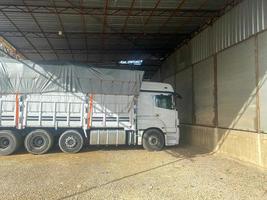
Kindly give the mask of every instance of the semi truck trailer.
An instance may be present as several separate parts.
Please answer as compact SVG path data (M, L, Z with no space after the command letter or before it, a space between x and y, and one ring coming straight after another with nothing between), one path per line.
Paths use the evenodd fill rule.
M171 85L163 83L148 82L142 81L143 73L130 70L115 70L95 69L86 67L70 65L38 65L28 62L21 62L10 59L2 58L0 68L0 155L10 155L23 145L28 152L34 154L43 154L48 152L54 145L58 145L63 152L70 153L77 153L86 145L112 145L116 146L123 145L141 145L149 151L159 151L165 146L179 145L179 121L175 103L175 93Z

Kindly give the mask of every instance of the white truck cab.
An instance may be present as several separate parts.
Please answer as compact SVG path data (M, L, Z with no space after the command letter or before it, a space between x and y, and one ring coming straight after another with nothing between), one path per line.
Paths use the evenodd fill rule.
M137 138L143 138L137 142L140 144L142 143L145 148L151 150L157 150L162 148L162 146L169 146L178 145L180 136L179 131L179 124L178 113L175 106L175 94L173 88L170 84L153 82L143 82L141 87L140 94L138 98L137 109L137 128L139 132L139 137ZM140 133L142 136L144 137L140 137Z

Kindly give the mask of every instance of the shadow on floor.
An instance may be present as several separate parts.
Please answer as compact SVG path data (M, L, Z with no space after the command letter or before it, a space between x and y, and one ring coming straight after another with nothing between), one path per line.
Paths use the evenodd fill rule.
M117 147L115 146L87 146L83 147L83 149L78 153L85 153L93 151L128 151L139 150L143 150L145 151L142 146L132 146L122 145ZM63 153L60 149L58 145L56 145L47 153L45 154L54 154ZM23 147L22 147L13 155L17 155L28 154L27 150Z
M186 151L185 147L174 147L170 148L167 148L162 151L166 152L176 158L175 159L169 162L158 165L148 169L137 172L121 177L111 180L101 184L90 187L87 188L83 190L60 198L60 200L66 199L73 198L91 191L97 189L99 189L108 185L115 183L137 176L156 170L173 165L173 164L181 162L185 160L190 160L199 155L200 154L195 154L185 153ZM116 148L116 150L127 150L138 149L142 149L142 147L128 148L130 147L118 147L120 148ZM106 149L101 148L100 150L111 150L115 148L104 148Z
M201 155L206 155L210 153L210 151L203 149L186 145L178 145L180 146L169 147L165 147L162 151L176 158L187 157L189 158ZM118 147L114 146L86 146L78 153L85 153L95 151L125 151L142 150L147 151L141 146L133 146L123 145ZM54 154L63 153L60 149L58 145L56 145L46 154ZM21 147L14 155L28 154L28 153L24 147ZM190 150L187 149L190 148Z
M189 146L183 145L179 145L181 146L171 147L167 147L163 149L163 152L172 156L174 159L166 163L166 162L149 168L144 170L139 171L120 177L107 181L106 182L89 187L81 191L65 196L59 199L66 199L73 198L91 191L97 189L125 180L132 177L141 176L144 174L151 172L155 170L159 170L165 167L167 167L185 160L193 161L195 157L204 156L208 155L208 152ZM94 146L93 146L84 147L82 151L79 153L84 153L96 151L129 151L140 150L146 152L146 150L144 150L142 146L128 146L110 147L100 146L102 147ZM56 146L48 153L51 154L56 154L61 153L61 152L58 146ZM20 149L20 151L16 154L27 154L26 150L23 148L24 149Z
M187 145L180 145L178 146L172 147L168 147L164 148L164 152L176 158L180 158L183 157L188 158L192 158L198 156L206 156L210 154L210 152L209 150L200 148Z

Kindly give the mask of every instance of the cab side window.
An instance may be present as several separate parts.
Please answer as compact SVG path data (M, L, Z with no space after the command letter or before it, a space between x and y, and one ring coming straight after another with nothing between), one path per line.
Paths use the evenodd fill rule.
M173 109L172 95L155 95L155 106L160 108L167 109Z

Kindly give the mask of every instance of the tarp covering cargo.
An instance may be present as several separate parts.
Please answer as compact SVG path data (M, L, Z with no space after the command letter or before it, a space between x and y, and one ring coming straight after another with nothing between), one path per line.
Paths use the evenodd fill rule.
M143 75L142 71L97 68L79 65L69 64L45 65L47 64L36 64L29 61L25 61L21 62L10 58L0 57L0 93L36 93L59 92L69 92L78 93L76 92L95 94L108 94L133 95L137 95L139 92Z

